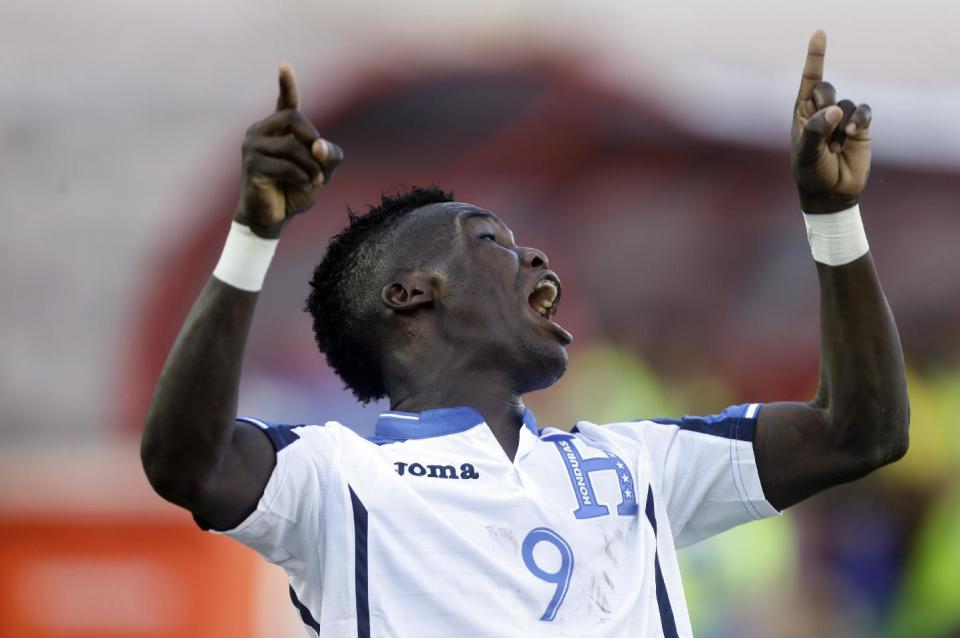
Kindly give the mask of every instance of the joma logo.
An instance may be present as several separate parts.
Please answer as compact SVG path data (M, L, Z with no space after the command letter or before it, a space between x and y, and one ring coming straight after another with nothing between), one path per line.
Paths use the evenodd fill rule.
M407 474L417 477L448 479L479 479L479 474L472 463L464 463L459 466L459 473L455 466L451 465L441 465L399 462L395 462L394 465L397 472L400 476Z

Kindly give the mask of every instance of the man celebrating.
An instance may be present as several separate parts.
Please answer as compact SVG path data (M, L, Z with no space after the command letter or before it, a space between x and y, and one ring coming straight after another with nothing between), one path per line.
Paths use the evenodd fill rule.
M292 70L282 65L277 111L249 128L243 148L244 175L241 199L221 259L181 330L156 387L141 451L147 477L161 496L190 510L203 527L235 537L287 571L292 600L311 636L691 636L675 550L743 522L768 516L827 488L862 476L906 453L908 417L903 359L895 326L877 279L857 207L870 164L870 108L841 100L822 76L826 37L819 30L811 39L793 119L791 163L821 288L821 370L819 391L810 403L739 404L710 417L577 425L570 432L538 427L521 396L554 383L565 370L570 335L554 321L563 288L543 252L517 245L509 228L493 213L429 187L386 198L332 240L312 279L308 303L318 344L335 370L361 401L389 397L391 410L382 415L370 440L337 423L289 426L235 415L243 349L260 287L279 237L293 216L311 207L343 155L300 115Z

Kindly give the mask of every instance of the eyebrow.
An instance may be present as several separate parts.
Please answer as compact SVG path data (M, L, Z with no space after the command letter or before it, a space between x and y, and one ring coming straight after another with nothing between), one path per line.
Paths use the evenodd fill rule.
M461 213L460 216L463 219L471 218L475 217L479 217L491 219L502 224L498 218L492 213L479 209L475 209L469 212Z
M488 219L495 223L509 235L511 243L515 244L516 242L514 234L506 225L504 222L491 212L480 209L475 209L468 212L461 213L458 217L462 221L472 218L481 218Z

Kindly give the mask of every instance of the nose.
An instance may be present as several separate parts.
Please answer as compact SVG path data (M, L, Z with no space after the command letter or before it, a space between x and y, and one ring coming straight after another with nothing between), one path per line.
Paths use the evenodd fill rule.
M549 262L546 254L541 251L534 248L523 248L523 262L526 266L537 269L549 269Z

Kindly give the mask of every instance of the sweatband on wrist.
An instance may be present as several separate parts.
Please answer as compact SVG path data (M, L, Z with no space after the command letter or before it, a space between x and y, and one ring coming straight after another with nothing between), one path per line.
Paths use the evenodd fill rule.
M267 239L259 237L247 226L236 222L232 222L221 256L213 272L213 276L226 284L245 291L254 292L260 291L278 243L278 239Z
M859 210L859 206L855 205L851 208L840 212L825 214L803 214L806 226L808 239L813 257L817 262L832 266L840 266L851 262L861 257L869 251L869 247Z

